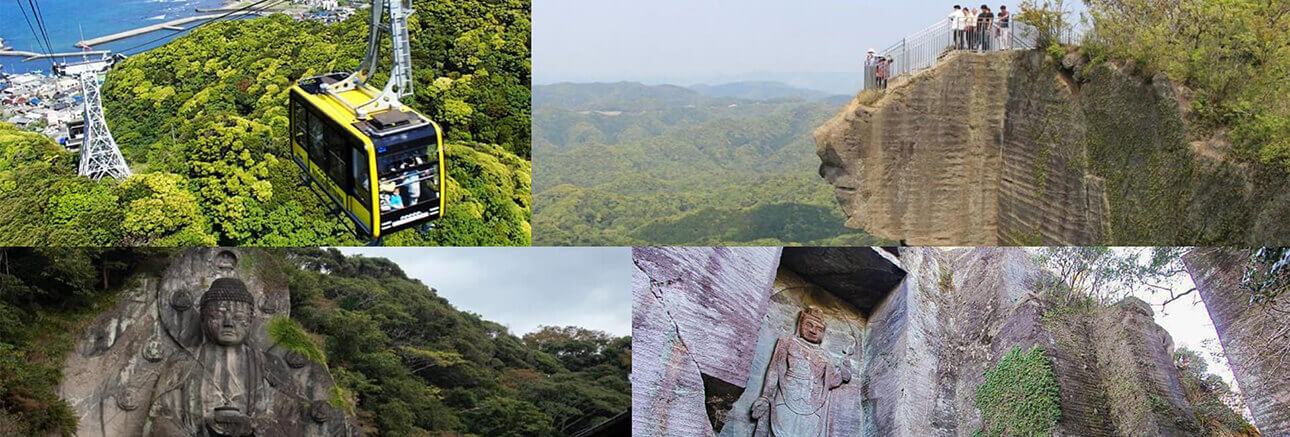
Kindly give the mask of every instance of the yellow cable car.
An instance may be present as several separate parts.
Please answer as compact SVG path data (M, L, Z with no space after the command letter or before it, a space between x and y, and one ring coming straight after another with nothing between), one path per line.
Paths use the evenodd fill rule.
M442 132L437 124L415 110L399 105L369 114L353 110L377 99L382 93L364 83L339 92L327 90L328 86L344 81L349 74L336 73L301 79L290 91L290 126L293 159L310 179L320 187L340 209L344 210L362 234L377 239L386 234L425 223L440 217L445 206L443 195L444 166Z

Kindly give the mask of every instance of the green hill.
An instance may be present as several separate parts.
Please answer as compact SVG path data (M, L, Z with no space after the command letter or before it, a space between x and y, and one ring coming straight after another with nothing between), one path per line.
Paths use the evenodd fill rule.
M334 250L304 249L268 250L263 268L288 279L292 316L322 347L331 373L356 406L357 417L364 435L564 436L585 429L629 408L630 339L575 327L546 327L518 338L502 325L456 309L428 285L409 277L395 264L383 258L347 257ZM170 249L34 248L0 248L0 360L0 435L73 435L78 418L69 404L57 395L65 356L73 349L77 335L94 316L111 308L135 273L164 271L176 251Z
M843 227L845 218L836 206L831 188L814 173L818 163L810 132L839 109L834 103L799 100L757 100L710 96L679 87L622 84L564 84L535 87L535 158L542 163L534 177L537 208L535 215L536 243L556 245L733 244L871 244L882 243L864 233Z
M0 215L0 242L9 245L263 245L286 246L349 245L359 243L336 214L301 182L302 175L289 156L286 98L289 87L300 77L357 68L367 33L364 13L336 25L294 21L282 14L264 18L216 23L120 63L108 76L102 91L109 125L136 175L122 182L87 183L75 180L73 160L54 150L43 150L55 158L20 157L0 163L0 173L14 176L0 183L16 187L0 195L0 209L18 208L23 212ZM416 231L399 232L385 239L390 245L528 245L531 240L530 216L529 1L499 1L417 2L410 24L416 94L406 102L438 121L446 129L446 210L439 229L423 234ZM12 133L0 139L0 148L20 139Z

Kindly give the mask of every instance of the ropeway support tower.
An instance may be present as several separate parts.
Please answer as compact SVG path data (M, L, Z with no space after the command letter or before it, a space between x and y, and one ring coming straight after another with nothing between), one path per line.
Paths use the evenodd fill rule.
M53 69L60 76L77 78L82 88L83 96L85 131L84 142L80 152L79 174L97 180L107 177L118 179L129 177L131 173L106 123L101 103L99 75L110 69L118 60L123 59L123 55L118 54L111 57L105 57L99 60L57 65Z

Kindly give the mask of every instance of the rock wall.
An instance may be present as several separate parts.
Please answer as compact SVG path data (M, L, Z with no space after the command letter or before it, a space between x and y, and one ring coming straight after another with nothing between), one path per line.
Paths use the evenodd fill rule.
M713 386L742 388L748 379L762 318L767 307L780 257L780 248L638 248L632 250L636 268L633 274L633 304L632 435L639 436L688 435L695 436L715 434L707 413L704 375L709 375Z
M1189 142L1178 93L1164 77L1140 78L1128 67L1104 64L1091 67L1074 54L1059 64L1036 52L950 53L937 67L897 80L881 98L862 93L840 113L815 131L821 176L835 187L835 194L851 225L878 236L918 245L1238 244L1290 244L1290 223L1278 218L1290 215L1290 179L1283 171L1228 161L1222 139Z
M1051 358L1060 388L1062 414L1055 436L1193 435L1199 432L1172 360L1172 342L1165 330L1154 324L1150 307L1136 299L1092 312L1070 311L1045 298L1045 277L1024 250L1012 248L941 249L903 247L894 262L907 274L869 313L784 265L777 266L772 254L738 260L748 275L715 281L695 272L711 272L720 277L736 259L707 248L638 249L634 254L639 270L635 287L634 353L645 360L633 360L634 432L640 435L710 435L717 426L722 436L751 436L748 409L758 392L775 338L791 328L792 318L805 302L826 307L831 335L823 344L834 357L855 357L843 347L845 337L860 339L858 371L851 383L838 388L838 407L859 410L836 414L834 434L876 436L897 435L970 436L982 426L975 404L976 390L989 370L1013 347L1043 346ZM709 309L735 305L766 305L759 316L747 317L738 312L728 323L720 316L698 319L706 329L757 338L754 348L742 352L749 358L747 379L729 386L712 383L699 368L713 367L691 352L709 345L679 340L687 325L684 315L655 295L667 281L658 278L690 278L672 284ZM714 410L709 392L714 389L738 392L739 399ZM790 258L798 270L807 259L797 251ZM760 285L766 277L776 278L770 288ZM710 317L713 311L690 311ZM720 268L709 269L712 258ZM721 364L741 361L722 358Z
M1228 248L1196 248L1184 255L1184 261L1205 304L1246 404L1251 410L1254 424L1266 436L1290 435L1290 382L1283 377L1290 371L1290 364L1284 363L1285 353L1270 353L1286 345L1290 340L1286 335L1286 316L1262 306L1251 305L1250 293L1239 287L1246 271L1251 268L1251 250ZM1290 294L1282 296L1274 305L1283 308L1290 307Z
M141 274L130 279L130 286L121 292L115 305L102 313L79 334L75 350L66 357L60 395L72 405L79 417L78 436L144 435L149 416L159 408L154 402L158 395L158 380L179 357L186 357L202 343L199 309L201 295L218 278L237 278L242 280L255 301L246 342L267 347L260 371L275 384L279 398L277 404L299 406L298 411L287 411L281 416L266 418L258 425L257 433L290 436L340 436L353 434L352 419L327 404L334 382L324 367L273 347L264 328L273 317L289 317L289 296L283 271L267 267L263 253L252 249L188 249L171 261L162 274Z

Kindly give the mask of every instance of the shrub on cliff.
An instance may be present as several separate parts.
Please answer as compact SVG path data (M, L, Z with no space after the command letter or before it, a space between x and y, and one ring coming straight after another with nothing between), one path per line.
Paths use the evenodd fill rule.
M1034 346L1028 352L1014 346L993 368L986 371L984 381L976 390L975 405L982 413L982 429L973 434L981 436L1033 436L1050 435L1061 415L1059 388L1051 362L1042 346Z
M1095 59L1107 58L1132 60L1148 71L1163 72L1176 82L1195 91L1189 102L1194 124L1201 134L1227 133L1237 146L1234 151L1238 158L1261 161L1290 171L1290 102L1284 97L1290 94L1290 82L1286 75L1290 65L1290 3L1255 0L1203 0L1161 3L1153 0L1090 0L1086 2L1095 26L1094 32L1085 45Z

